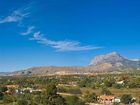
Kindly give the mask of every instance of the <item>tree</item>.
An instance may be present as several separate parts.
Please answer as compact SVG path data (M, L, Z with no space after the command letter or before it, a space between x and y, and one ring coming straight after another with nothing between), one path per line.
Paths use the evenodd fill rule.
M81 87L91 87L91 83L92 85L91 81L92 82L90 78L84 78L78 82L78 86Z
M123 88L122 87L122 85L120 84L114 84L113 87L117 89Z
M136 83L130 83L128 84L129 88L138 88L138 87Z
M0 87L0 92L4 92L3 93L7 91L8 90L7 87L3 86Z
M106 88L102 88L101 94L104 95L112 95L112 93Z
M85 105L85 103L80 100L77 96L68 96L67 98L66 96L66 101L68 105Z
M113 85L112 81L105 81L104 84L106 87L112 87L112 83Z
M97 97L96 93L91 93L88 91L84 94L84 98L86 102L97 102Z
M14 97L10 95L4 95L3 100L5 103L9 103L14 102Z
M0 92L0 100L2 100L4 95L4 93Z
M90 96L91 102L97 102L97 97L96 93L92 93Z
M59 95L54 95L56 96L52 96L47 99L47 105L66 105L65 99Z
M19 99L17 102L18 105L28 105L28 101L24 99Z
M43 99L42 101L43 105L66 105L65 99L58 94L57 93L57 89L55 85L51 83L47 85L46 90L45 92L44 90L44 94Z
M114 102L113 105L120 105L120 103L116 102Z
M46 88L46 95L48 96L52 96L57 94L57 89L55 85L53 84L48 84Z
M121 102L125 104L128 104L132 102L132 98L131 95L127 94L124 94L121 98Z

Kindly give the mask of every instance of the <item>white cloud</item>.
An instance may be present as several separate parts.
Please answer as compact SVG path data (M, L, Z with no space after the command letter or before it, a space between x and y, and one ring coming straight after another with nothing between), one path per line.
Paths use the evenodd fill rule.
M56 49L58 51L78 51L91 50L100 49L101 47L91 46L87 45L89 46L82 46L80 42L76 41L70 41L66 40L62 41L56 41L50 40L44 37L42 33L41 35L41 32L35 32L32 39L30 40L35 40L39 43L49 46Z
M25 36L33 33L33 34L33 38L30 40L34 40L41 44L43 44L47 46L51 46L49 47L56 49L56 51L78 51L91 50L100 49L101 47L92 46L88 45L85 46L81 45L81 43L77 41L64 40L60 41L56 41L45 38L43 34L39 31L34 33L33 32L33 31L35 27L33 26L29 26L31 27L28 27L26 31L21 33L20 34ZM22 22L23 19L28 17L30 13L29 14L28 9L32 8L31 7L31 4L29 4L29 5L23 8L17 9L19 10L14 11L8 16L4 17L0 19L0 24L5 23L18 23Z
M22 32L21 35L28 35L32 33L33 33L33 29L36 27L33 26L31 26L27 28L26 32Z
M5 17L1 19L0 20L1 25L3 23L7 23L20 22L26 17L28 17L29 13L24 13L24 10L19 10L21 9L13 11L10 15Z

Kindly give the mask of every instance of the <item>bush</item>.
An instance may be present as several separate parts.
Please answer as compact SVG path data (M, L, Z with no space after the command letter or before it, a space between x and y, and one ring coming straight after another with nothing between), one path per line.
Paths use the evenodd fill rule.
M0 100L2 100L4 95L1 91L0 94Z
M121 102L125 104L128 104L132 102L132 98L131 95L125 94L121 97Z
M3 93L7 91L8 90L7 87L3 86L0 87L0 92L4 92Z
M24 99L19 99L21 100L18 100L17 104L20 105L28 105L28 101Z
M114 102L113 105L120 105L120 103Z
M112 95L112 94L108 89L104 88L103 88L101 92L102 95Z
M4 95L3 100L5 103L10 103L14 102L14 97L10 95Z
M114 84L113 87L117 89L123 88L122 87L122 85L120 84Z
M47 85L46 90L47 91L44 91L43 99L41 100L43 104L44 105L66 105L65 99L61 96L57 94L57 90L56 85L55 85L52 83L51 83Z
M77 96L70 96L66 97L66 99L67 105L85 105L85 103L80 100Z
M85 102L90 102L88 103L97 102L97 95L94 93L90 93L88 90L84 95Z
M46 95L49 96L56 95L57 94L57 90L56 85L50 83L50 84L47 85L46 90Z

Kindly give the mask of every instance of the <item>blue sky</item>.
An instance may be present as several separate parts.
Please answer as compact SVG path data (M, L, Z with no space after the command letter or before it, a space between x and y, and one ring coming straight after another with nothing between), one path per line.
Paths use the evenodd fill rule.
M36 66L48 66L52 65L57 66L85 66L89 64L91 59L95 56L100 54L104 54L109 52L116 51L129 58L140 58L140 5L140 0L1 0L0 3L0 72L9 71L20 70L31 67Z

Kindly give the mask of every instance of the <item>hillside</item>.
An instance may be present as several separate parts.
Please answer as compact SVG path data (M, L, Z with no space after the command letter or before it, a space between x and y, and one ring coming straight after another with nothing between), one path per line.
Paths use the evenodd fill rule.
M41 67L35 67L27 69L27 70L13 72L9 74L12 75L72 75L76 74L79 75L80 74L84 75L88 75L96 73L104 73L113 72L118 73L116 72L121 72L125 71L126 72L132 70L130 71L136 70L140 70L140 61L135 59L136 60L130 60L122 56L118 53L117 52L113 52L108 54L102 55L100 55L93 58L90 64L91 65L85 66L77 66L65 67L67 66L59 67L55 66Z

